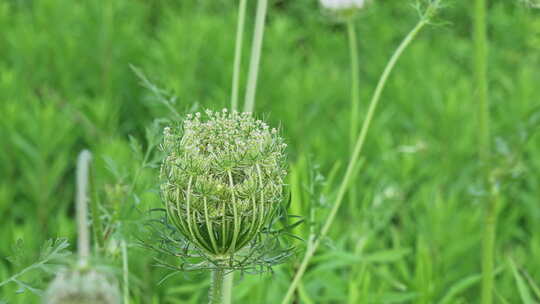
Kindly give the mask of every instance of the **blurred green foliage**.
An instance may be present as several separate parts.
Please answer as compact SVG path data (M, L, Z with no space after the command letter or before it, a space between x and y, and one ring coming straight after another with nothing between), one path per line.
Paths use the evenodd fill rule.
M0 9L0 282L25 267L8 262L20 238L29 252L37 252L46 239L65 236L74 242L74 166L77 153L87 147L94 153L93 190L105 223L106 243L114 258L115 238L130 240L131 300L135 303L204 303L208 277L205 273L179 274L157 285L169 271L153 267L152 255L136 245L138 236L145 233L138 218L146 218L149 209L162 206L156 189L159 155L151 151L144 155L160 131L155 119L172 116L150 91L142 87L130 64L140 68L151 80L178 98L174 107L181 113L197 107L218 109L228 106L236 19L236 2L223 0L173 1L148 0L82 1L46 0L3 0ZM448 1L442 15L404 54L388 84L365 149L356 188L358 196L344 205L327 241L313 261L300 286L297 297L299 303L476 303L479 296L481 218L482 209L477 200L482 191L477 184L475 94L472 79L471 7L467 1ZM290 147L292 212L308 217L316 227L332 203L335 181L341 176L348 153L349 62L345 27L328 22L321 14L315 1L271 1L265 38L256 107L274 125L281 125ZM496 297L512 304L539 296L540 260L540 183L540 136L534 136L540 122L538 85L540 81L540 13L522 6L519 1L492 1L489 10L490 57L489 66L492 125L497 151L494 163L504 177L501 181L502 201L497 239ZM357 19L359 47L362 113L388 57L419 16L408 1L377 1ZM277 303L285 291L298 261L297 256L271 274L238 276L234 295L235 303ZM38 296L29 292L17 294L17 285L1 286L0 299L15 303L38 303ZM327 183L315 188L308 178L316 166L320 183L325 175ZM296 233L306 238L311 226L297 227ZM250 52L244 51L244 69ZM254 24L250 13L247 24ZM300 258L302 243L298 242Z

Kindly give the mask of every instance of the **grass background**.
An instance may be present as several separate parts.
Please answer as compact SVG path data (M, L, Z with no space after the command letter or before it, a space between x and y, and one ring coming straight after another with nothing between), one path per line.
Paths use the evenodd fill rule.
M135 245L138 234L146 233L135 225L148 209L161 206L156 189L158 169L141 165L141 157L131 151L130 135L146 149L149 145L147 133L160 132L151 122L171 114L140 82L128 65L137 66L155 83L177 97L176 107L181 113L193 109L228 107L236 20L235 1L127 1L7 0L0 2L0 282L29 263L47 238L66 237L74 243L74 168L77 152L86 147L94 152L94 190L105 219L114 224L107 251L113 266L120 263L114 240L128 239L132 303L205 303L209 277L206 273L179 274L158 285L158 281L170 272L153 266L152 255ZM357 196L344 203L329 237L308 268L296 296L297 303L478 303L479 297L480 249L483 207L479 204L476 109L472 72L471 7L466 1L449 1L435 25L426 29L404 54L389 81L368 137L355 187ZM293 198L293 213L305 215L316 206L316 222L323 219L347 160L349 116L349 60L345 28L324 19L315 1L270 1L256 105L257 113L266 115L271 125L281 125L290 148L290 186ZM500 185L503 190L496 248L496 300L500 303L527 303L525 292L538 302L540 275L540 221L540 137L533 135L540 121L538 85L540 81L540 14L514 1L491 1L489 8L489 73L493 138L497 172L508 173ZM356 22L359 42L361 112L362 116L380 73L397 44L419 18L409 1L380 1L364 10ZM234 303L279 303L303 254L303 244L298 242L298 255L274 269L273 274L235 276ZM38 303L39 297L28 291L17 295L17 286L11 284L0 288L0 299L12 303ZM335 171L338 176L310 192L310 175L331 177ZM41 288L50 276L28 274L23 280ZM250 4L247 39L251 37L254 5ZM306 238L309 228L306 224L295 232ZM245 48L243 82L245 79L249 50ZM8 256L21 256L15 264ZM513 273L510 261L520 270Z

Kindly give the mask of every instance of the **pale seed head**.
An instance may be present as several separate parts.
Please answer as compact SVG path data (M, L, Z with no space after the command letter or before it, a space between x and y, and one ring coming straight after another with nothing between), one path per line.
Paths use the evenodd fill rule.
M120 304L120 294L116 283L109 277L101 273L91 269L76 270L64 270L58 273L56 277L49 286L44 295L43 300L44 304Z

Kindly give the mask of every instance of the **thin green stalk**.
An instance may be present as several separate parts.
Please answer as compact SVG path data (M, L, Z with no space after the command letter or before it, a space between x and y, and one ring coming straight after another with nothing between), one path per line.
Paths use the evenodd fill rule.
M359 104L359 73L358 69L359 65L358 60L358 48L357 37L355 28L354 19L351 18L347 23L347 27L349 44L351 65L351 101L350 142L349 140L351 153L353 150L357 132L359 119L358 120Z
M235 272L231 271L225 275L223 287L223 304L231 304L232 302L232 289L234 281L234 273Z
M238 106L239 84L242 53L243 36L245 25L245 19L247 3L247 0L240 0L239 8L238 13L238 20L236 36L235 51L232 82L231 105L231 110L237 110Z
M123 304L129 304L129 270L128 259L127 244L125 240L122 240L121 243L122 256L123 274Z
M253 112L255 104L255 100L258 72L260 61L264 31L268 0L259 0L257 6L254 34L253 38L250 62L244 107L244 112Z
M345 194L348 189L355 168L375 111L388 78L398 60L404 51L417 35L420 31L429 21L429 17L423 17L408 34L393 54L386 66L380 78L371 101L359 135L357 140L343 179L340 185L335 202L317 238L313 243L309 243L305 255L281 304L286 304L291 301L293 294L299 283L312 257L320 244L321 240L325 238L334 220L338 210L343 200ZM434 5L438 5L440 1L436 1L429 6L433 10Z
M489 121L488 87L487 74L487 63L488 47L486 13L486 0L475 0L475 7L474 34L475 58L475 77L477 89L478 109L478 117L479 121L478 130L478 149L479 157L482 168L482 177L484 186L489 189L490 161L491 155ZM493 303L494 276L494 255L496 224L496 201L491 192L487 189L486 194L482 251L482 304L489 304Z
M209 298L209 303L212 304L222 304L223 302L223 290L225 271L223 268L219 267L220 268L217 268L212 271L211 284Z
M105 240L104 239L104 234L102 229L102 225L101 218L99 215L99 197L98 193L95 189L93 192L93 198L90 202L90 207L91 221L94 240L94 250L101 248L103 248ZM91 171L91 179L96 186L95 176L92 169Z
M356 134L358 133L359 118L358 120L359 112L359 78L358 47L357 38L354 21L354 18L350 18L347 23L347 27L351 65L351 106L350 129L350 137L349 141L350 147L350 152L352 155L354 147ZM357 196L356 189L354 187L349 190L349 198L351 209L354 205L354 202ZM354 180L350 182L354 183Z
M488 89L487 74L487 47L488 43L487 39L486 16L486 0L476 0L474 30L475 56L475 77L477 90L479 121L479 148L478 146L479 156L483 166L485 174L489 172L488 164L490 157L490 142L489 119Z
M485 212L483 236L482 271L482 304L489 304L493 303L494 279L495 274L494 267L494 250L496 238L497 205L497 199L491 192L485 207Z

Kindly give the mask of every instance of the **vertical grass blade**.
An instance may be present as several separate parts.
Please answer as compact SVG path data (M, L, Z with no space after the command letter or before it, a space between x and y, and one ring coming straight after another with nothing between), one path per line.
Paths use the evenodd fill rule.
M526 282L520 273L519 270L512 259L509 259L509 263L517 285L520 297L522 301L522 303L527 304L534 304L538 302L534 301L533 297Z

